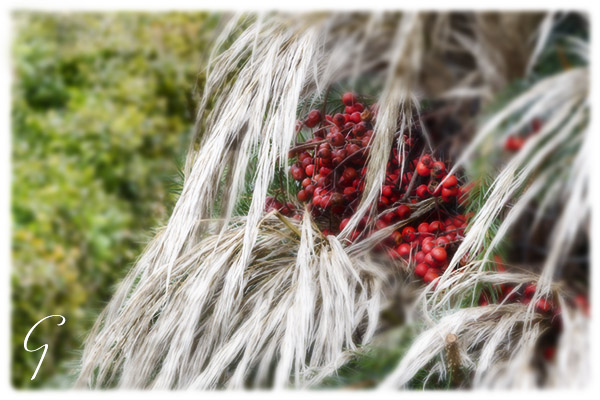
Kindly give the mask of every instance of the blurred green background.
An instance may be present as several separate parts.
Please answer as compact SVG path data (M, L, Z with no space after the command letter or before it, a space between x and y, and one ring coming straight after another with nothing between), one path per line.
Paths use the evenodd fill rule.
M174 203L173 189L176 183L193 124L196 104L194 88L203 84L198 79L218 17L204 13L46 13L14 12L13 16L12 75L12 212L13 264L11 274L12 298L11 344L12 354L12 384L18 388L51 387L70 387L86 333L109 298L116 284L125 274L152 234L152 229L165 222ZM68 321L58 328L59 318L45 320L30 337L29 349L49 343L49 350L35 380L30 380L43 352L27 353L23 348L24 336L37 321L51 314L63 314Z

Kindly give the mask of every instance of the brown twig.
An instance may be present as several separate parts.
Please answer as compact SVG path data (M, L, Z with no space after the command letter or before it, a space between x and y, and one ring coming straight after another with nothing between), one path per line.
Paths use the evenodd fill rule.
M328 141L324 139L320 141L311 142L307 143L307 142L299 144L293 147L288 151L293 152L306 148L309 148L314 146L317 145L327 142Z
M447 360L451 375L451 382L452 386L456 386L461 382L459 381L460 365L461 365L458 344L458 339L456 335L451 333L446 336L445 341L445 345Z

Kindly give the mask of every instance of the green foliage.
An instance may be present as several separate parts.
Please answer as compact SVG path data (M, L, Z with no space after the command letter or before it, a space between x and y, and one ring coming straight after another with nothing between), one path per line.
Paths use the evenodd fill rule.
M406 325L399 328L396 328L385 334L385 338L380 338L380 343L373 343L357 351L356 356L338 370L336 374L325 379L322 387L329 388L363 389L372 388L383 381L394 369L407 351L415 337L416 330L411 325Z
M420 328L414 323L392 329L376 338L374 342L365 347L358 350L355 356L337 371L335 375L326 378L320 388L332 389L336 388L353 389L372 389L381 383L397 366L409 349ZM437 375L429 377L429 368L422 368L407 385L408 389L421 390L449 389L450 380L440 380Z
M153 227L165 222L176 195L168 192L177 176L176 160L184 153L195 115L195 99L192 93L202 66L216 18L204 13L149 13L51 14L20 12L14 15L12 131L13 180L12 185L13 242L12 297L12 383L18 388L68 385L86 333L121 277L140 253ZM35 381L30 380L42 352L28 353L22 348L25 334L39 319L52 314L63 314L68 321L60 328L52 318L40 324L30 339L30 349L49 343L49 351Z

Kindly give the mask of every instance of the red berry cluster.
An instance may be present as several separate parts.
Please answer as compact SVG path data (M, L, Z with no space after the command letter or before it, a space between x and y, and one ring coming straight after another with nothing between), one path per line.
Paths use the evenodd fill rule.
M538 343L539 354L547 361L552 361L554 357L558 340L563 328L562 326L561 309L559 304L550 297L538 299L534 305L535 311L547 317L550 321L550 326L540 339ZM480 295L479 300L479 305L484 306L494 303L501 303L499 302L530 304L537 289L536 283L530 283L515 291L515 286L507 284L492 285L485 288ZM589 317L590 309L589 299L584 295L580 293L571 298L566 300L574 307L580 309L583 313ZM495 256L495 270L499 272L505 271L501 257Z
M391 225L405 221L401 228L394 231L375 248L392 259L403 259L418 278L427 283L434 283L447 268L451 259L464 236L470 214L461 211L472 184L461 186L458 177L448 174L449 165L426 150L418 135L410 136L397 134L386 167L386 178L377 203L372 206L378 211L374 221L365 215L349 236L349 242L355 242ZM346 227L355 212L365 188L366 164L371 143L376 134L374 127L377 116L377 105L364 106L353 92L342 95L343 110L328 115L314 108L297 126L298 131L310 131L310 137L297 144L290 152L292 163L289 172L298 185L297 200L305 204L325 235L338 233ZM529 303L536 289L533 283L513 292L514 285L502 284L485 287L480 296L479 305L485 305L499 301ZM551 299L542 298L535 303L536 311L551 317L552 325L550 333L556 337L561 330L560 307ZM290 202L282 202L269 196L264 207L268 211L275 209L285 215L300 219L302 210ZM529 136L541 130L542 120L534 119L528 134L509 136L505 145L507 151L519 151ZM435 197L435 208L416 218L413 214L420 202ZM541 354L549 361L554 355L555 339L541 343ZM577 296L573 302L588 314L589 304L585 297ZM503 271L501 259L496 258L496 270ZM403 152L398 152L399 141L404 141Z
M447 269L449 262L463 238L470 214L460 211L472 184L461 186L456 176L447 174L448 165L425 151L418 135L411 137L397 134L386 168L386 179L375 207L378 215L373 221L366 215L348 237L351 242L358 241L376 231L405 220L403 227L394 231L375 248L394 259L404 259L416 276L428 283L433 282ZM297 145L289 152L292 163L289 173L298 184L297 200L306 205L325 235L338 233L344 229L355 212L365 187L366 164L371 142L376 133L373 129L377 116L377 105L366 106L359 102L355 93L346 93L342 96L343 112L324 115L320 110L312 110L298 126L299 130L310 130L310 137ZM513 293L514 286L505 284L488 287L480 294L479 305L486 305L494 301L529 303L536 289L533 283ZM301 209L290 202L281 202L269 196L265 205L266 210L278 209L282 214L301 219ZM559 321L560 308L550 299L541 299L536 302L536 311L551 316L553 321ZM413 213L421 201L432 197L436 199L434 209L416 218ZM589 304L580 296L575 299L575 304L589 313ZM538 132L541 126L541 120L533 120L531 132ZM502 260L496 258L496 270L503 271ZM397 148L401 139L405 144L403 153L399 154ZM553 322L554 329L560 330L560 322Z
M535 284L531 283L526 285L517 291L514 291L514 286L506 284L493 285L482 292L479 299L479 305L484 306L493 303L493 298L496 297L497 302L505 301L509 303L518 303L529 304L537 288ZM536 302L535 307L537 312L549 314L547 313L558 315L560 312L560 308L550 299L541 298ZM496 271L503 272L506 270L498 263L501 263L501 259L496 255Z
M351 232L350 241L361 240L365 229L372 226L378 230L410 217L415 204L430 197L438 198L436 209L396 231L378 247L393 258L404 258L412 265L416 265L415 274L430 283L445 269L466 226L466 217L459 212L461 196L467 192L460 187L456 176L447 174L447 165L426 152L415 137L397 134L386 168L386 179L376 206L379 216L375 222L364 216L356 229ZM366 106L359 102L355 93L345 93L342 97L344 112L324 115L318 110L311 110L301 124L311 130L311 137L293 148L290 155L293 161L290 170L291 177L299 183L298 200L306 204L314 217L323 222L325 235L343 230L354 213L364 190L364 180L367 158L371 142L376 133L373 129L377 115L377 105ZM397 145L400 140L405 141L404 152L399 154Z

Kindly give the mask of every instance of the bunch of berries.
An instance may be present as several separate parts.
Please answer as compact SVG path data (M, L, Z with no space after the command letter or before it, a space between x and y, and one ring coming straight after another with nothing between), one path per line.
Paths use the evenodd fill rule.
M467 190L461 187L456 176L447 174L447 164L424 151L424 144L419 142L419 138L397 133L387 163L385 180L376 207L378 215L376 222L364 217L348 237L351 242L359 240L369 234L364 232L368 226L378 230L404 220L408 220L420 201L430 198L436 198L435 209L395 231L378 246L378 250L385 250L392 259L403 258L413 267L415 275L427 282L433 281L448 265L449 260L461 239L467 223L467 217L458 210ZM290 155L293 162L289 171L293 179L299 183L297 198L301 203L306 203L313 216L323 227L323 234L335 234L344 229L359 204L365 185L366 164L371 144L376 134L373 129L377 118L377 105L366 106L359 102L355 93L346 93L342 96L343 112L324 115L317 109L310 111L300 126L310 129L311 137L293 148ZM404 143L402 154L398 150L401 139Z
M366 215L349 235L350 242L358 241L381 229L403 221L402 227L394 231L376 247L391 259L404 259L415 276L427 283L434 282L447 268L452 257L463 238L471 214L461 211L472 184L462 186L456 176L448 174L449 165L426 150L419 137L397 133L386 165L386 179L375 207L378 214L374 221ZM376 104L365 106L352 92L342 95L343 112L323 115L319 110L311 110L304 120L298 123L298 132L310 130L310 137L294 147L290 152L291 165L289 172L298 185L297 200L306 205L325 235L336 234L344 230L357 208L365 187L366 164L372 141L376 134L374 130L378 108ZM514 293L511 285L495 285L482 292L479 301L480 305L486 305L493 301L530 302L536 287L532 284ZM283 214L298 219L302 218L302 209L289 202L283 203L269 196L265 205L267 211L277 209ZM552 300L542 299L536 302L536 311L556 316L561 311ZM434 208L416 217L412 213L428 198L435 198ZM538 132L541 126L541 120L534 120L531 132ZM496 259L496 269L503 271L501 259ZM403 152L398 153L399 141L404 141Z
M538 344L539 352L546 361L551 361L554 357L556 346L562 330L561 306L551 298L541 298L537 300L534 306L536 312L548 317L550 321L550 327L543 335ZM535 283L530 283L515 290L515 286L508 284L502 284L487 286L481 293L479 299L479 306L485 306L491 304L496 304L500 302L530 304L537 289ZM590 309L588 297L581 294L577 294L572 298L567 300L572 306L581 310L585 315L589 316ZM497 256L495 258L495 270L499 272L505 272L502 259Z
M484 306L493 303L504 301L508 303L517 303L530 304L537 287L533 282L522 287L516 291L514 286L509 284L501 284L489 286L482 291L479 298L479 305ZM549 313L557 315L561 310L551 299L541 298L536 302L535 307L536 311L543 313ZM495 256L494 269L498 272L505 272L506 270L503 266L504 262L499 256Z

